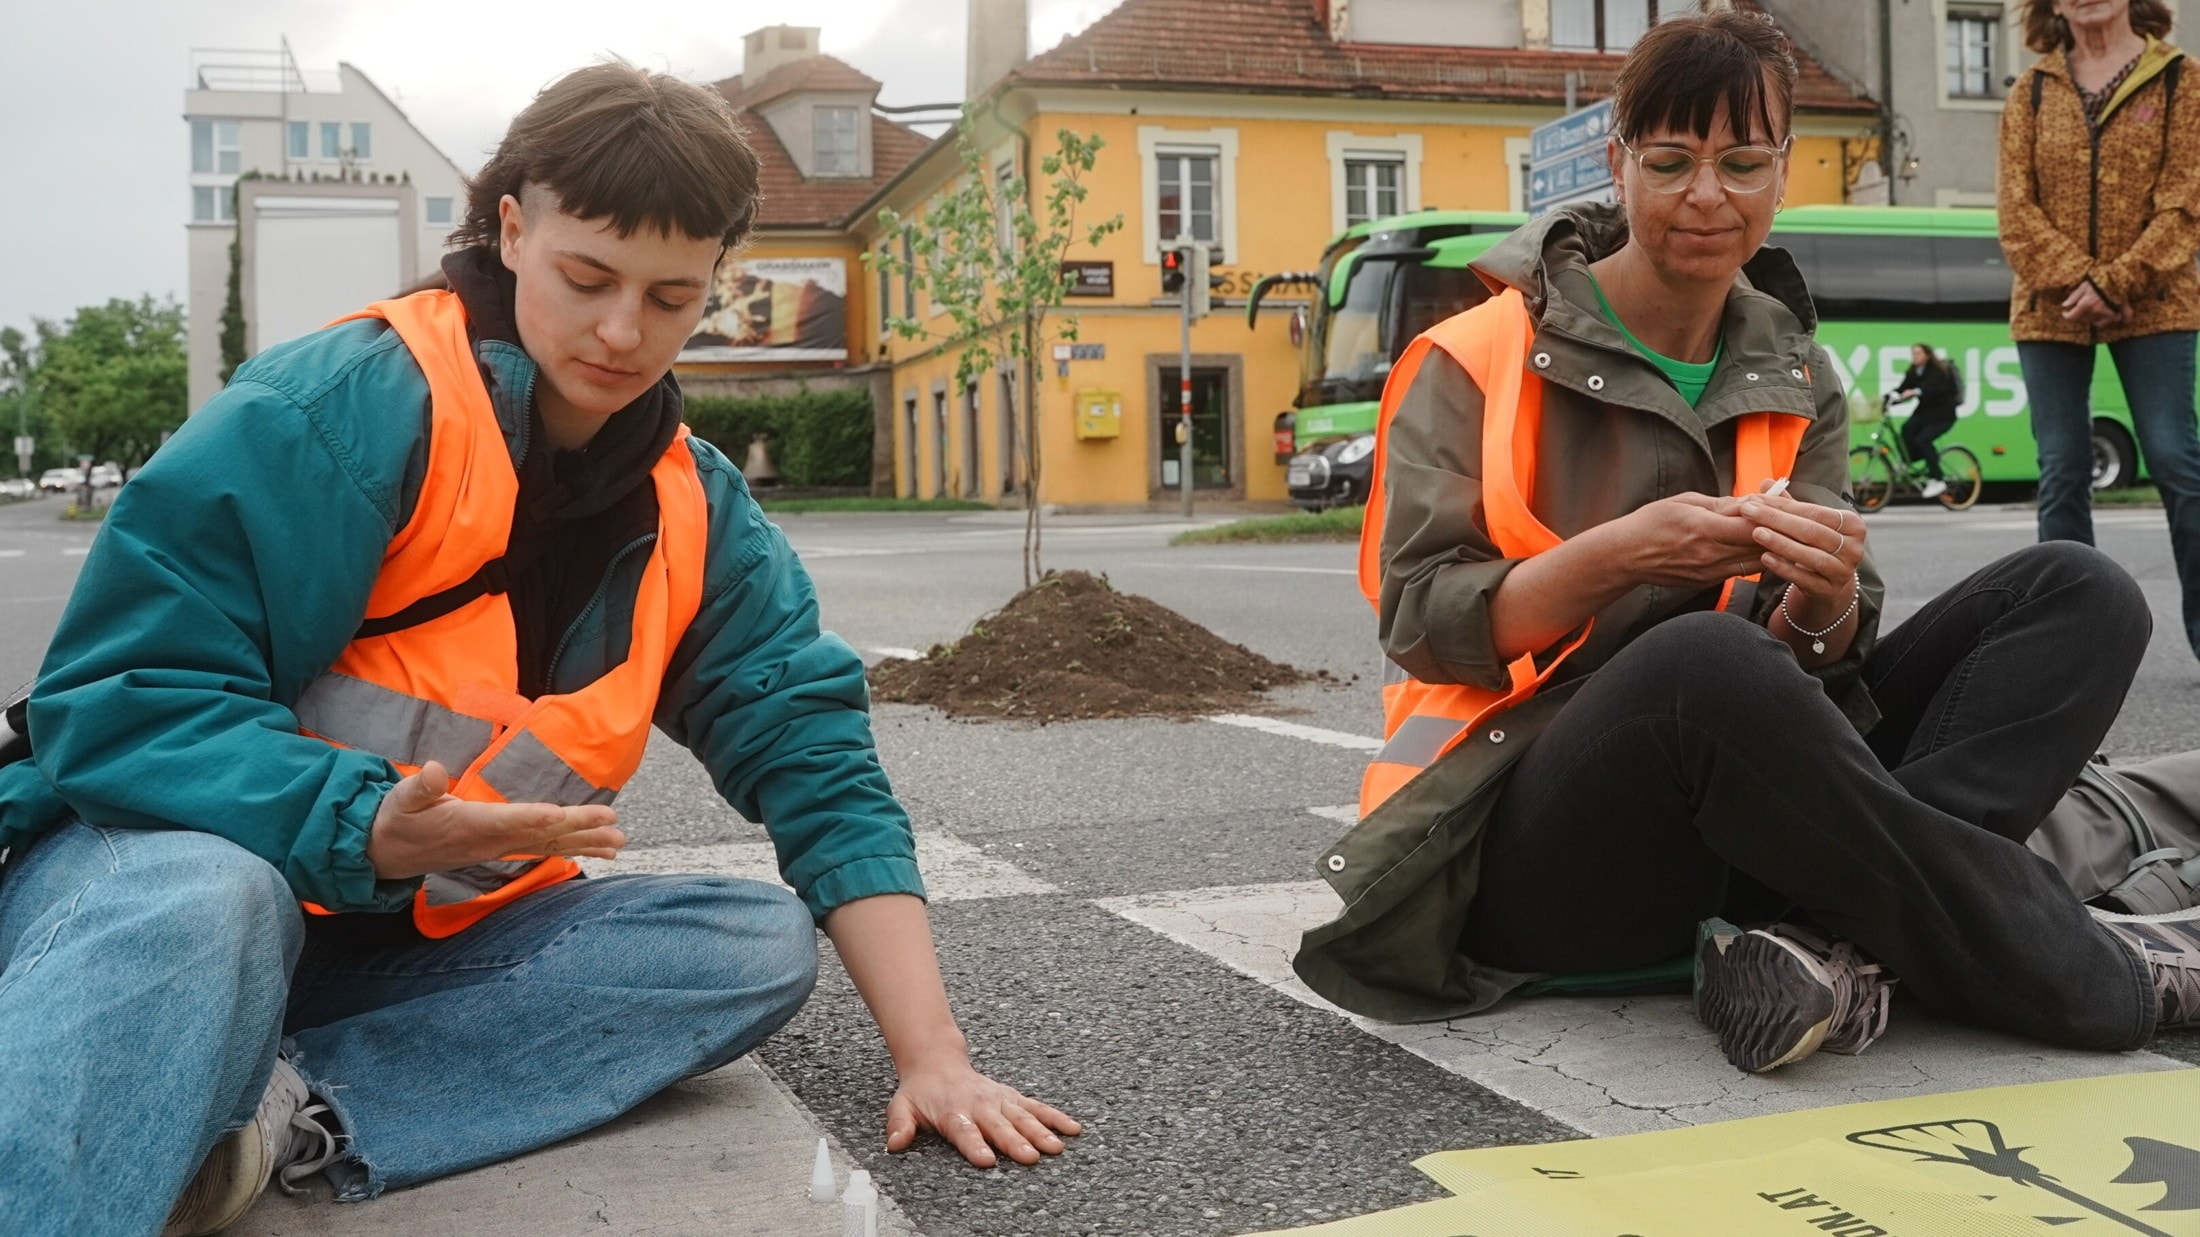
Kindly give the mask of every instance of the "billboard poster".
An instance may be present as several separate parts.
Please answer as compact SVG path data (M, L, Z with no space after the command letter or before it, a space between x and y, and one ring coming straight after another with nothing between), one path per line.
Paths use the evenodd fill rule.
M701 322L678 357L682 362L784 362L839 361L847 359L846 310L847 276L845 260L835 257L799 258L729 258L719 266Z

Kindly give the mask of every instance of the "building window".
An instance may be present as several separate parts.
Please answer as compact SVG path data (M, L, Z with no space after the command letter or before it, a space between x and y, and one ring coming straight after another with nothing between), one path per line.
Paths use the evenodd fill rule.
M337 122L321 122L319 127L320 131L320 145L319 158L333 160L341 157L341 125Z
M1004 160L997 165L995 171L997 245L1004 254L1014 254L1018 245L1014 230L1014 202L1010 195L1015 179L1015 168L1013 162Z
M916 275L912 242L908 234L904 233L901 239L901 264L903 271L903 293L902 316L907 319L916 319Z
M1212 243L1217 239L1216 216L1215 153L1209 152L1162 151L1156 154L1156 221L1158 237L1165 246L1181 235L1200 242Z
M447 196L431 196L424 199L425 221L429 226L451 226L454 219L454 198Z
M310 157L310 123L305 121L288 121L286 125L286 157L293 160L303 160Z
M363 161L372 159L372 129L370 123L357 122L350 124L351 138L351 156L354 160Z
M1998 98L1995 48L2000 38L2000 19L1997 11L1950 10L1945 26L1945 64L1946 92L1951 98Z
M1550 0L1551 45L1554 50L1618 53L1627 51L1657 22L1697 10L1696 0Z
M192 186L193 198L192 222L234 222L233 209L233 189L228 186Z
M204 174L237 174L241 169L240 140L240 122L232 120L196 120L191 122L192 148L192 172Z
M892 273L887 264L889 253L888 247L882 244L877 254L877 282L879 345L884 349L890 336L892 313L891 305Z
M1345 223L1349 226L1402 213L1403 161L1394 159L1349 158L1345 163Z
M821 107L813 108L815 155L814 174L820 176L854 176L860 174L858 158L858 109L853 107Z

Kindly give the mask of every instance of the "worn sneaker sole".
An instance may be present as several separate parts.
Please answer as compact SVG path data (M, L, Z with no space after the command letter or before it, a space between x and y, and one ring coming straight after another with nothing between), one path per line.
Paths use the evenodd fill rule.
M1821 965L1800 948L1763 932L1748 932L1722 948L1717 939L1706 939L1698 946L1696 1008L1699 1019L1717 1034L1721 1049L1731 1064L1746 1072L1761 1073L1802 1059L1819 1050L1831 1028L1834 1014L1833 988Z
M217 1142L175 1205L160 1237L212 1237L237 1222L251 1208L270 1176L269 1145L258 1119Z

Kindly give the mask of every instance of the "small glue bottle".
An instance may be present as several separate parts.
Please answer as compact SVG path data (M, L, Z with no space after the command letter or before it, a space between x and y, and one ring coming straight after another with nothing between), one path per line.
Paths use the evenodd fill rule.
M867 1170L853 1169L850 1174L846 1188L841 1196L842 1214L842 1237L878 1237L877 1214L877 1193Z
M826 1138L821 1137L818 1141L809 1188L809 1198L814 1203L829 1204L835 1201L837 1194L835 1187L835 1175Z

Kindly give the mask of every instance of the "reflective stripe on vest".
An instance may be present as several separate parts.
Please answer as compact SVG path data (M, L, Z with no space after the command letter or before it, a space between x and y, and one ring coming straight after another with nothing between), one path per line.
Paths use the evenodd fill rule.
M1543 381L1528 368L1534 325L1518 289L1511 289L1430 329L1412 343L1389 374L1381 402L1371 480L1359 547L1358 578L1364 597L1380 610L1387 432L1394 413L1432 348L1440 348L1465 369L1484 397L1481 461L1483 515L1490 538L1504 558L1527 558L1558 545L1563 540L1536 517L1530 507L1539 458ZM1359 805L1363 818L1418 774L1477 730L1492 744L1505 741L1502 729L1484 728L1506 710L1529 698L1590 634L1593 619L1539 663L1537 654L1525 654L1508 665L1509 685L1504 690L1421 682L1386 657L1382 671L1386 742L1364 773ZM1744 415L1736 423L1734 495L1756 493L1766 481L1791 473L1809 419L1790 414L1763 412ZM1721 608L1747 608L1755 576L1726 582Z
M627 654L616 667L576 692L528 699L519 693L516 632L508 595L488 592L440 616L386 634L356 637L293 706L302 732L337 745L377 753L408 775L432 759L446 766L454 796L481 802L610 803L640 763L671 654L700 609L708 529L707 505L684 425L649 473L659 506L658 536L640 575ZM508 447L468 339L464 311L455 295L437 290L375 304L357 316L388 320L428 380L431 403L427 468L413 514L390 542L367 603L366 618L387 617L469 579L507 549L519 486ZM430 938L450 937L518 897L578 875L579 865L564 857L506 856L426 877L413 905L414 924Z

